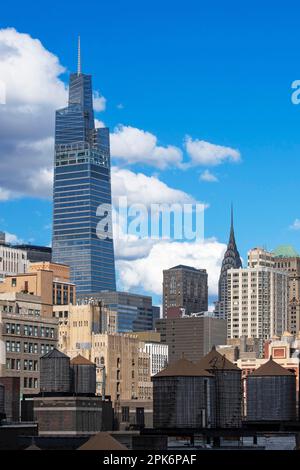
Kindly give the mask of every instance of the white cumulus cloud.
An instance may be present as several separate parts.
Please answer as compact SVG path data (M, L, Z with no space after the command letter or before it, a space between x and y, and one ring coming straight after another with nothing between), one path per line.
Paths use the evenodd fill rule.
M5 104L0 105L0 196L8 198L24 195L50 196L52 184L50 175L53 163L54 141L53 143L55 109L65 105L67 98L67 89L59 77L64 70L57 57L43 47L40 41L27 34L19 33L14 28L0 29L0 74L1 80L5 87Z
M115 203L117 203L119 196L127 196L128 200L128 204L140 203L148 206L153 203L165 203L169 204L176 203L194 203L195 201L192 196L180 190L172 188L160 180L155 176L148 176L142 173L136 173L127 169L121 169L117 167L112 167L112 192Z
M201 173L200 178L201 181L210 182L218 182L218 178L212 173L208 170L205 170L205 171Z
M185 140L185 148L191 160L187 165L192 166L200 165L215 166L219 165L227 161L230 162L239 162L241 158L239 151L230 147L227 147L210 143L203 140L193 139L188 135Z
M166 147L158 145L157 137L152 133L134 127L118 125L111 134L111 152L112 156L119 160L125 161L128 164L142 163L162 169L164 169L170 166L179 166L182 160L182 150L175 146L171 145L166 146Z
M96 90L93 94L93 106L95 111L100 112L105 110L106 108L106 98L103 96L97 91Z

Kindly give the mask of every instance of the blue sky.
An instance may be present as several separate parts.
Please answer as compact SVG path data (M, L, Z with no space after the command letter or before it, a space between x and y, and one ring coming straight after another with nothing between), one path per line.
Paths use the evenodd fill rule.
M245 259L247 249L261 244L271 250L279 244L293 244L300 252L300 232L289 228L300 215L299 198L300 107L291 103L291 83L300 77L300 38L299 21L300 5L295 1L280 4L254 1L161 1L142 2L130 0L109 2L91 1L71 5L54 0L50 3L23 2L16 0L13 9L7 1L1 7L1 28L13 27L18 31L39 39L47 50L51 51L69 71L76 67L76 40L78 32L82 37L83 72L92 73L94 86L107 99L106 110L96 116L112 129L119 124L145 130L155 135L162 146L173 145L181 148L186 136L239 150L242 159L239 163L226 162L217 166L198 165L184 171L176 166L163 170L139 163L130 166L130 170L150 176L154 174L163 182L209 204L205 217L205 237L215 237L223 244L228 239L230 202L234 202L237 243L241 254ZM51 200L38 197L20 197L0 201L0 222L3 229L33 243L48 244L51 238ZM207 169L218 177L218 182L211 183L199 180L200 174ZM68 72L61 77L67 82Z

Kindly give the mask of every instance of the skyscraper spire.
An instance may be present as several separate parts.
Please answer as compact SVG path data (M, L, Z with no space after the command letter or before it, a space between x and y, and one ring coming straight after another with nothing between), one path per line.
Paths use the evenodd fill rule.
M81 73L81 50L80 35L78 37L78 53L77 70L77 75L79 76Z
M227 271L232 268L237 269L242 267L242 263L240 257L236 244L234 230L233 208L233 204L231 204L231 220L230 235L229 240L225 254L223 259L219 281L219 298L216 307L215 313L217 317L222 318L226 318L227 312Z
M233 208L233 203L231 203L231 217L230 234L230 241L235 243L234 230L234 225Z

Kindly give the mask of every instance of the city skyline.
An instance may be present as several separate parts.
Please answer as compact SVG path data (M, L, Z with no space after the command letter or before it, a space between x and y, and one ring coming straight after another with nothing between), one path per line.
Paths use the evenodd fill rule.
M216 298L218 277L228 235L228 218L230 203L234 201L237 244L245 265L247 251L255 246L265 246L270 250L281 244L291 244L300 250L296 182L299 141L297 130L300 121L299 108L291 103L291 83L298 78L297 31L294 18L278 6L272 9L272 23L264 23L269 11L264 7L260 7L261 17L256 20L256 36L251 35L251 9L248 20L237 7L232 17L221 8L219 17L205 2L201 12L195 1L190 3L191 9L183 14L181 44L176 36L181 17L176 4L170 16L166 34L163 26L169 12L166 6L161 7L161 15L156 21L155 35L151 29L152 11L147 19L137 13L131 19L126 14L127 26L117 21L115 36L107 40L109 30L113 28L113 7L104 5L103 16L106 20L101 29L84 27L74 12L74 22L66 28L64 41L58 41L50 28L43 28L30 20L30 5L27 13L13 20L4 6L2 28L0 32L1 76L8 77L16 67L28 68L22 79L26 85L30 82L35 85L26 96L17 88L19 77L14 77L12 90L8 90L6 111L0 106L1 123L5 137L1 150L1 228L22 240L49 245L51 230L51 178L53 122L52 111L65 104L68 72L61 66L75 67L74 45L79 31L82 38L84 70L91 72L95 78L96 119L111 128L113 173L113 192L116 196L128 194L133 202L142 196L146 204L153 202L153 193L161 193L168 202L198 200L209 205L205 212L205 238L209 240L202 248L196 244L128 242L116 247L119 288L153 295L155 299L160 298L162 270L178 264L188 264L209 270L210 299ZM24 125L23 107L27 102L35 112ZM193 21L192 14L200 13L209 26L201 27ZM125 29L127 34L123 54L118 47ZM207 159L213 152L218 158L212 166ZM131 22L135 23L137 33L129 32ZM19 56L9 63L7 57L14 56L14 50ZM62 37L62 24L58 22L58 36ZM101 43L101 54L95 52L97 42ZM136 3L131 1L129 11L135 11ZM15 118L17 109L22 114L16 123ZM137 143L138 152L131 146L132 140ZM14 26L17 32L6 30L7 26ZM24 160L29 161L25 170L21 164ZM42 108L46 117L39 121ZM33 79L27 70L37 72ZM39 86L46 75L43 89ZM32 223L23 223L26 216ZM188 33L187 22L193 26ZM33 38L38 38L42 44L38 44ZM9 153L9 162L3 159ZM225 15L227 26L222 23Z

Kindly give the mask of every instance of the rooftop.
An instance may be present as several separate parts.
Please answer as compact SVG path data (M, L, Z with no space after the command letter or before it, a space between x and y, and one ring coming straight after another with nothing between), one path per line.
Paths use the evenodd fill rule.
M294 376L294 374L289 370L283 367L272 359L272 355L269 360L264 364L254 371L251 375L252 376Z
M194 376L209 377L213 376L209 372L201 368L192 362L188 360L183 357L177 361L167 366L167 368L161 371L153 377L168 377L185 376L196 377Z
M60 351L56 348L53 348L53 349L41 357L44 358L68 358L70 357Z
M272 253L275 257L283 258L287 258L298 257L299 255L299 253L297 253L293 246L289 245L281 245L277 247Z
M196 365L202 369L208 370L212 370L216 369L221 370L240 370L236 365L227 359L225 355L220 354L216 349L214 346L211 351L205 356L196 363Z
M113 437L107 432L99 432L90 438L90 439L77 449L78 450L128 450L127 447L122 444Z
M176 266L175 266L171 268L169 268L169 270L182 269L198 272L201 271L206 271L203 269L198 269L191 266L183 265L178 265Z
M70 361L71 365L90 365L95 366L95 364L87 359L81 355L79 354Z

